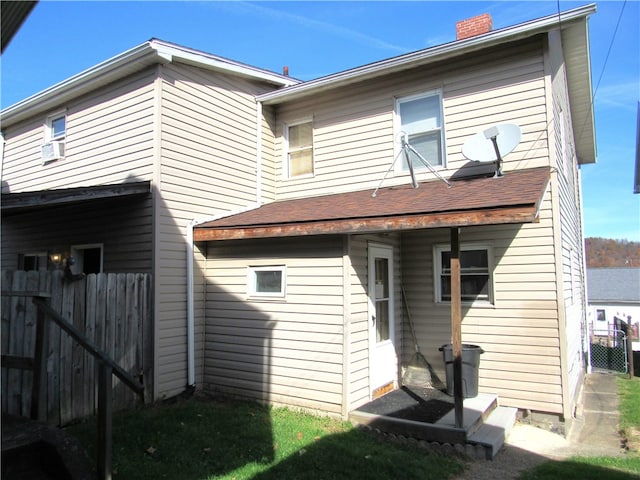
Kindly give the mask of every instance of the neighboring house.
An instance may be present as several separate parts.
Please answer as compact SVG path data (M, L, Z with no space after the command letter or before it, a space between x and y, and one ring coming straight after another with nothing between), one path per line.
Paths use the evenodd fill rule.
M572 418L583 381L587 331L579 165L596 162L587 21L594 4L495 31L486 14L465 23L477 29L472 36L307 82L303 82L154 40L4 110L2 268L37 267L53 252L75 253L86 266L99 256L103 271L152 271L155 283L155 399L178 394L188 386L345 416L380 392L400 385L403 371L415 352L408 312L414 324L419 348L442 379L445 369L438 347L451 341L450 234L459 227L462 256L462 341L482 346L479 390L499 394L500 404ZM463 157L462 146L477 133L504 122L518 124L523 138L504 159L501 178ZM400 131L452 185L448 186L418 160L413 163L416 190L398 141ZM41 144L63 140L64 153L42 162Z
M587 268L588 318L591 332L597 336L605 336L613 334L614 330L620 329L622 321L632 327L633 341L638 341L638 325L640 321L640 268Z

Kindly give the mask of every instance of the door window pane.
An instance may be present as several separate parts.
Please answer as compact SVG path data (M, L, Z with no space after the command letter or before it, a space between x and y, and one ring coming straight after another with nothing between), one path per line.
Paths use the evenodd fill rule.
M376 324L376 340L378 343L390 339L389 324L389 270L388 259L384 258L375 258L375 274Z

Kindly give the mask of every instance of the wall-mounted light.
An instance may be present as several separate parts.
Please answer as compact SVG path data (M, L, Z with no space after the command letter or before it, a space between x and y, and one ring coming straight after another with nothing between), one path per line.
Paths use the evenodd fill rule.
M62 262L62 254L60 253L51 253L49 257L52 264L57 265L55 266L60 266Z

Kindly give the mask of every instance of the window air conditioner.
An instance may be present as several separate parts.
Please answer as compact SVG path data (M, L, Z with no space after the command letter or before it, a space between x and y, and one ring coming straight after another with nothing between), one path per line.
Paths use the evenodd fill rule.
M42 158L43 162L46 162L62 158L64 157L64 141L52 141L42 145Z

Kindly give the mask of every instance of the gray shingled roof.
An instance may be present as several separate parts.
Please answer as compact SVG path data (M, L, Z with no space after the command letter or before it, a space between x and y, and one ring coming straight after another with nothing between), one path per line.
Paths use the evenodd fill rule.
M588 299L589 303L609 302L636 303L640 303L640 268L587 268Z

